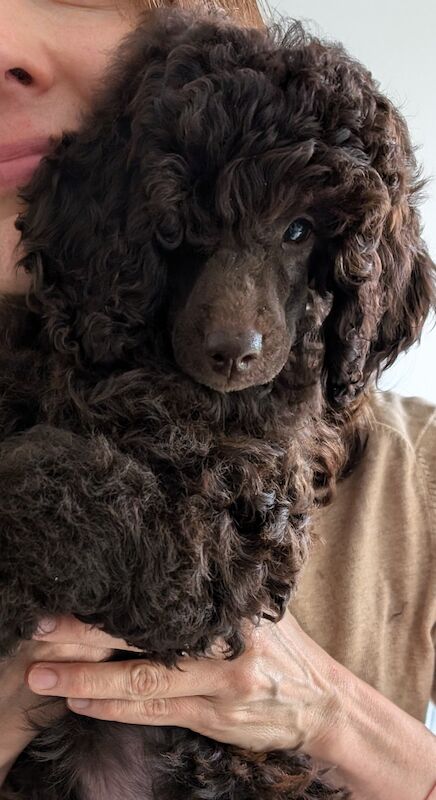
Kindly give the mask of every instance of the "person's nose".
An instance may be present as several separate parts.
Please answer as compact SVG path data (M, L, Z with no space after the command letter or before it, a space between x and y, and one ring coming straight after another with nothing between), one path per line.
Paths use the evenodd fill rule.
M39 32L38 25L34 25L33 20L23 19L9 10L10 3L6 2L6 8L1 9L4 0L0 0L0 111L5 112L5 101L26 103L30 97L46 92L53 84L54 78L53 67L50 61L49 53Z

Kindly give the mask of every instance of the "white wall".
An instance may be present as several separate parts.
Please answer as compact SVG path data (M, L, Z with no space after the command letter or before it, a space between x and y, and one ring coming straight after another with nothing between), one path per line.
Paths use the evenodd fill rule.
M416 0L411 5L410 0L367 0L363 3L348 3L341 0L273 0L259 0L265 20L268 16L268 9L308 22L310 30L317 35L342 42L349 52L365 64L380 83L380 88L399 107L409 126L413 143L419 146L415 156L424 167L423 176L431 178L426 188L427 199L422 206L424 234L432 258L436 261L436 149L435 142L436 120L436 47L435 42L436 20L436 4L427 0ZM416 395L436 403L436 326L433 320L428 320L421 343L399 358L392 368L384 373L379 384L380 388L392 390L406 396Z

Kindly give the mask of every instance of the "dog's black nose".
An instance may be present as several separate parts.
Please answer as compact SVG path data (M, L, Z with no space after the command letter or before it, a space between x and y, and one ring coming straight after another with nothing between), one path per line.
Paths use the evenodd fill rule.
M205 351L211 366L217 372L230 374L232 369L240 372L248 370L253 362L258 359L262 352L263 337L260 333L254 330L249 330L240 334L229 333L223 330L220 330L209 333L206 337L205 344Z

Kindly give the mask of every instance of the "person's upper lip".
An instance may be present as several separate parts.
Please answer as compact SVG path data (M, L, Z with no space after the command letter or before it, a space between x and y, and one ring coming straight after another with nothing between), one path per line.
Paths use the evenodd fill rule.
M0 144L0 163L2 162L9 161L31 155L45 154L49 151L52 143L52 140L48 137L33 137L35 138L24 139L17 142L4 144Z

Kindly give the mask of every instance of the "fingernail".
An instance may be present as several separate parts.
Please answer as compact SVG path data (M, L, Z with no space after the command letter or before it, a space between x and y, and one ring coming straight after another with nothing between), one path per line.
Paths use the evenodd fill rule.
M46 617L41 619L35 632L35 636L40 636L46 634L51 633L55 630L56 626L56 622L55 618L51 617Z
M77 710L83 709L89 706L90 704L90 700L88 699L68 699L68 704L73 710L75 709L79 709Z
M57 674L51 669L35 667L29 674L28 681L31 689L41 690L54 688L57 684L58 678Z

